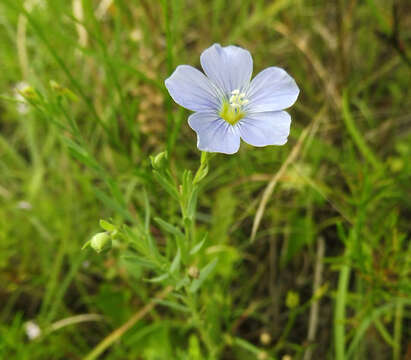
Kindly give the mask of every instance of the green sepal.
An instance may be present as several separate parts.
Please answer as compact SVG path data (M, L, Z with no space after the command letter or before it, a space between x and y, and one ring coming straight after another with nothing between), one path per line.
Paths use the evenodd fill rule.
M100 227L104 230L110 232L112 232L117 230L117 227L114 225L110 223L105 220L101 219L99 222Z

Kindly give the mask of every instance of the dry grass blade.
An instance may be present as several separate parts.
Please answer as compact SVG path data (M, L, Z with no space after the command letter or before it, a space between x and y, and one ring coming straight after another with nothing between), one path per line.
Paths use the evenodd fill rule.
M18 18L17 33L17 42L16 40L17 48L17 53L23 79L27 79L29 74L29 64L27 51L26 44L26 39L27 19L24 14L20 14Z
M106 14L110 7L113 3L113 0L102 0L99 5L95 13L97 19L102 19Z
M80 24L84 21L84 16L83 5L81 0L73 0L72 9L73 7L73 13L74 17L78 20L78 23L76 23L76 28L78 35L79 40L78 40L81 47L86 47L88 42L88 35L86 30L84 26Z
M257 210L256 214L254 218L250 240L250 242L253 242L259 227L267 204L273 192L278 181L280 180L291 163L296 159L300 152L302 145L307 137L313 130L317 129L318 122L322 117L325 111L325 107L323 107L316 116L313 122L309 126L304 129L299 138L296 144L290 154L277 173L273 177L265 189L260 203Z
M325 249L325 243L324 238L320 237L317 243L317 251L315 269L314 275L313 292L313 296L315 297L319 288L320 288L322 282L323 268L323 260ZM309 322L307 340L310 345L315 339L318 325L319 313L319 300L314 300L311 305L310 309ZM310 360L312 357L312 349L310 346L306 351L304 355L304 360Z
M70 317L58 321L54 323L50 326L49 333L60 329L67 326L84 322L99 321L103 320L105 318L101 315L97 314L82 314Z

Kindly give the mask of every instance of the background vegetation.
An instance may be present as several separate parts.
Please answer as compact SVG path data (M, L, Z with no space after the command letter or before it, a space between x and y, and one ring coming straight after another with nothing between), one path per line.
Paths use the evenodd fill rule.
M411 122L411 4L406 1L211 0L205 1L183 0L70 0L1 0L0 13L0 359L69 359L96 358L95 347L112 333L113 340L99 358L114 359L338 359L411 359L411 245L410 241ZM219 154L210 159L210 171L200 188L197 216L197 233L209 233L207 246L199 252L192 265L202 267L217 257L219 261L199 291L197 319L171 295L161 294L165 285L145 281L153 274L125 256L124 244L116 241L111 251L100 255L80 247L99 230L99 219L106 219L117 226L138 224L145 220L156 243L167 252L170 236L151 218L161 217L178 226L181 211L153 176L149 156L168 149L172 176L180 183L183 169L197 169L200 156L193 131L185 123L189 113L172 102L162 83L179 63L199 66L199 54L214 42L242 45L253 53L255 73L268 66L282 66L295 78L301 89L300 98L291 111L293 120L289 142L283 147L252 148L243 143L238 154L231 156ZM127 332L115 331L131 318L136 320Z

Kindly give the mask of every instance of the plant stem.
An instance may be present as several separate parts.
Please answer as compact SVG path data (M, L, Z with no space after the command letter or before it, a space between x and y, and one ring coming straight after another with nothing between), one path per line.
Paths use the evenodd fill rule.
M335 350L335 360L346 360L345 355L345 309L347 298L348 285L349 281L351 268L349 264L344 264L340 271L339 277L338 288L336 297L336 301L334 319L334 328Z
M208 163L208 153L206 152L202 152L201 155L201 159L200 166L196 173L193 181L193 185L195 185L201 181L207 174L208 170L207 171Z
M394 329L394 344L395 344L393 348L393 360L400 360L401 354L401 344L402 326L403 308L404 306L399 300L396 306L395 318Z
M216 348L213 343L213 342L208 333L207 329L203 320L202 320L197 308L196 294L191 293L187 287L186 294L187 304L190 308L193 321L194 325L198 332L208 352L209 357L207 358L210 360L216 360Z

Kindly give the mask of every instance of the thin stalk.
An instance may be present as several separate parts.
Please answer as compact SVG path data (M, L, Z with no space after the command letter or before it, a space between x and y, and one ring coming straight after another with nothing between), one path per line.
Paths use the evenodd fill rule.
M209 360L216 360L216 349L217 349L207 331L206 326L198 311L197 307L196 294L191 293L186 287L186 303L190 309L193 323L199 334L208 352Z
M399 301L398 300L396 307L395 317L394 330L394 344L395 344L393 348L393 360L400 360L401 356L401 343L402 327L402 323L404 304Z
M167 73L170 74L172 73L174 66L173 51L174 45L171 22L170 5L170 0L162 0L163 16L165 29L166 43L166 53ZM174 117L172 113L172 104L169 98L166 103L167 119L167 134L173 134L172 127L173 127ZM170 135L167 139L167 149L170 154L172 149L171 140Z
M167 58L167 69L169 73L171 73L174 67L173 50L174 41L172 31L171 21L170 6L169 0L162 0L163 13L165 25L166 42Z
M202 152L201 155L201 161L200 166L196 173L193 181L193 185L195 185L198 183L207 175L208 169L207 170L208 164L208 153L206 152Z
M350 274L351 270L350 265L344 264L340 271L339 277L338 288L336 296L336 301L334 319L334 330L335 352L335 360L346 360L345 353L345 318L346 314L345 310L347 299L348 286L349 282Z

